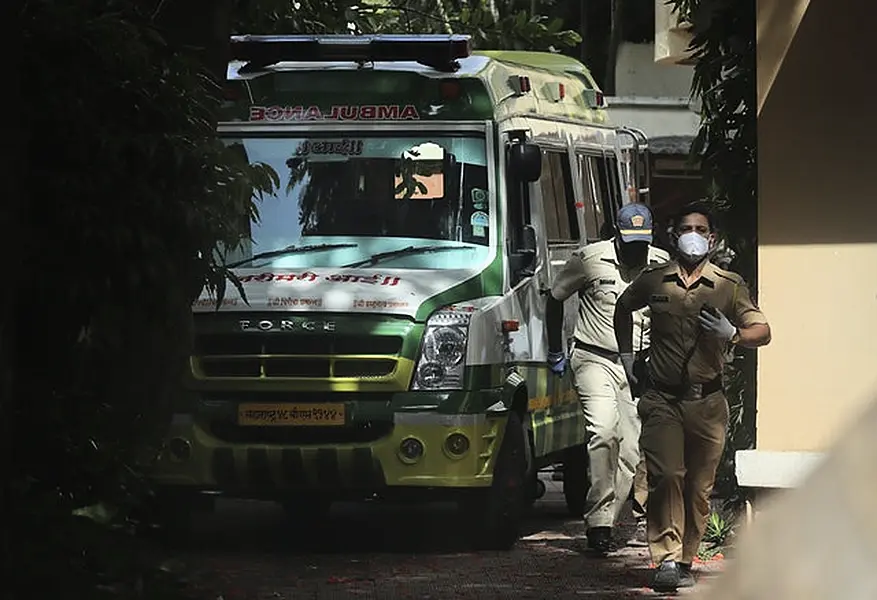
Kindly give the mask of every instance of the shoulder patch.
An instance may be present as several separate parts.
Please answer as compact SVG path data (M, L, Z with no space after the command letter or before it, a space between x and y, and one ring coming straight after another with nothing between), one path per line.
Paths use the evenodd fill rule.
M731 282L737 285L745 284L744 279L739 274L719 268L720 267L715 267L715 272L716 276Z
M660 248L652 246L649 252L649 260L650 264L657 264L667 262L670 260L670 256L668 252Z
M641 273L659 272L664 269L670 265L669 261L658 263L652 263L644 267Z
M604 240L605 241L596 242L588 244L576 252L580 252L580 258L585 261L593 259L598 259L607 256L607 252L613 252L610 256L614 255L614 248L611 243Z

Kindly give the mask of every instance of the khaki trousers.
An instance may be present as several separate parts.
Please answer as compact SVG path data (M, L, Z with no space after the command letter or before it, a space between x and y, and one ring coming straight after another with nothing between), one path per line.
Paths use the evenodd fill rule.
M590 485L586 499L585 521L588 527L613 527L630 492L636 466L640 458L639 445L640 423L623 368L620 364L599 355L578 348L573 351L571 362L578 393L583 408L588 438L587 446L590 472Z
M642 456L636 468L633 481L632 500L632 512L635 519L639 520L646 517L646 511L649 489L648 491L647 470L644 456Z
M649 487L647 513L649 547L652 559L655 565L667 560L690 563L696 555L710 514L710 497L714 483L716 471L723 453L728 422L729 408L723 392L716 392L696 400L678 400L654 390L648 390L638 402L638 412L642 421L641 446L645 457Z

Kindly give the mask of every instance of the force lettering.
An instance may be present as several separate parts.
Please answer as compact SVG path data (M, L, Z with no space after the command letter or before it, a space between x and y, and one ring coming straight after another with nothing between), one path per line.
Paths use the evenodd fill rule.
M317 106L251 106L249 117L250 121L302 121L337 120L419 120L420 117L414 105L334 105L328 111L324 111Z

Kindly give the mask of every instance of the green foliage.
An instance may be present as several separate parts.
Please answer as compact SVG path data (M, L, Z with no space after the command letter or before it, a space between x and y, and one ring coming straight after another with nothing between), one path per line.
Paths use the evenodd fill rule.
M87 3L32 0L23 8L18 67L25 75L24 102L12 109L29 139L26 172L16 174L26 185L26 196L14 199L21 214L14 233L23 240L15 250L24 276L6 293L15 295L14 313L2 317L19 328L2 327L2 346L17 350L16 362L2 365L4 375L15 383L11 396L3 398L3 414L12 422L15 456L5 484L7 547L16 551L5 560L13 575L6 587L33 598L32 581L42 581L37 595L58 598L100 597L93 586L117 595L132 584L141 547L130 539L129 516L150 493L137 467L152 457L175 402L183 401L180 384L191 342L191 302L205 284L221 296L227 273L217 261L217 247L239 243L242 223L257 212L251 197L277 185L262 168L252 167L215 137L215 117L219 90L195 56L166 42L151 22L151 13L140 13L128 2L98 0ZM108 509L74 514L73 510L100 503Z
M702 123L692 149L693 157L700 158L713 200L721 215L728 241L736 256L731 268L742 274L750 284L751 290L756 295L757 267L757 119L755 29L756 21L755 0L667 0L681 18L691 23L693 38L690 46L696 59L691 93L700 98L702 106ZM734 363L728 370L728 398L731 409L731 421L728 441L718 475L716 489L733 504L740 499L734 472L734 453L740 449L753 448L755 441L755 415L756 397L754 352L739 349Z
M692 94L700 98L702 105L702 122L692 152L701 158L706 177L715 190L715 200L724 213L724 224L737 255L736 268L751 282L755 277L755 243L757 208L757 158L755 54L755 0L667 0L676 9L683 10L692 25L693 38L691 45L695 61Z
M735 525L733 519L728 519L718 512L715 511L709 514L701 546L698 552L698 557L705 560L713 557L717 554L724 551L733 544L733 540L735 533Z
M389 33L454 33L471 35L474 47L486 49L518 49L556 51L580 44L581 38L577 32L563 28L563 19L529 13L529 7L518 7L515 2L499 4L477 0L469 2L455 2L444 0L364 0L360 2L305 0L293 3L283 0L266 0L252 5L241 12L236 28L239 33L341 33L364 34ZM538 14L549 8L554 2L539 2Z
M23 83L21 103L11 108L23 133L24 169L12 175L25 191L0 207L0 219L19 243L13 247L16 272L23 273L3 292L8 311L0 316L0 376L4 441L14 451L4 477L4 562L10 575L4 586L10 598L172 598L180 592L173 577L157 567L159 551L131 536L139 526L134 517L150 502L150 489L140 470L156 456L157 444L174 408L189 402L182 385L192 338L191 302L205 285L221 301L227 278L220 249L238 245L247 219L259 215L252 196L269 192L280 183L266 167L249 165L240 152L219 142L214 130L220 90L190 43L163 37L162 31L185 31L203 23L156 23L153 18L167 14L169 5L159 0L94 0L87 2L32 0L20 3L16 71ZM470 2L241 1L216 3L217 14L199 15L208 30L216 23L232 22L236 32L471 32L479 45L499 48L522 47L549 49L577 43L577 35L563 30L561 21L531 16L514 3ZM196 39L224 38L226 32L210 31Z

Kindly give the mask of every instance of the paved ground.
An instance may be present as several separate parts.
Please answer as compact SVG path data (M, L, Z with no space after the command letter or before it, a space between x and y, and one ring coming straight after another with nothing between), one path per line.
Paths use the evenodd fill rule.
M194 571L193 585L209 600L390 599L456 600L479 599L551 600L659 597L647 588L649 578L647 550L629 547L603 560L586 556L582 524L566 517L559 484L546 480L548 490L529 520L524 537L511 552L474 552L465 546L451 506L416 507L378 504L340 505L334 508L328 523L297 531L275 504L234 501L219 502L216 513L202 517L196 525L196 540L188 549L179 551L181 560ZM721 568L722 562L696 565L703 587Z

